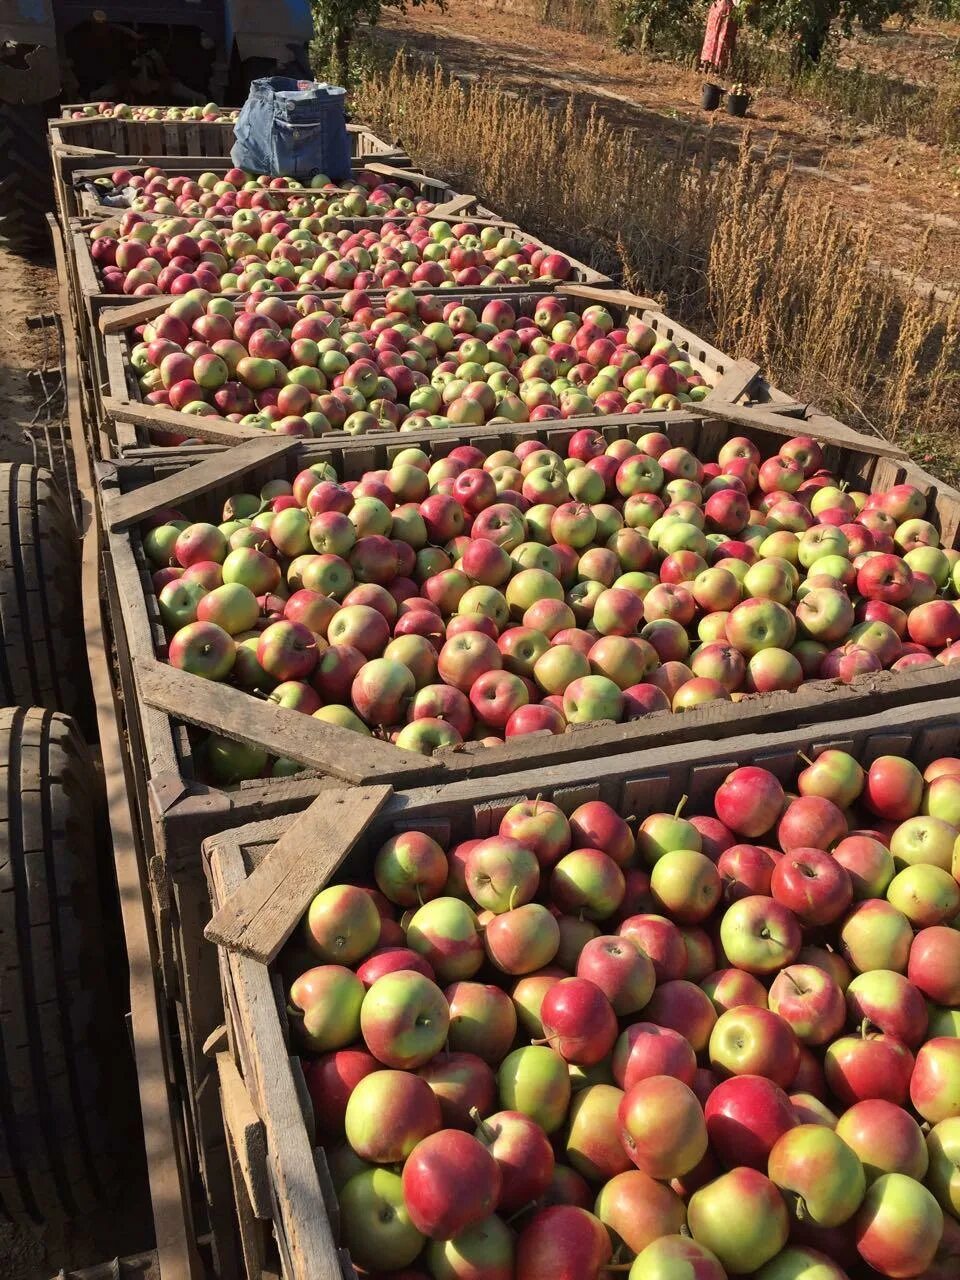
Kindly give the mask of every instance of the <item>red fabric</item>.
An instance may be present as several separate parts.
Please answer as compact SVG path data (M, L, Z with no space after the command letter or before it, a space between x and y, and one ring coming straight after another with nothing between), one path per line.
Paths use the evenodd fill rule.
M737 22L732 0L715 0L709 12L704 40L701 53L701 63L717 70L723 70L729 62L735 46L737 30Z

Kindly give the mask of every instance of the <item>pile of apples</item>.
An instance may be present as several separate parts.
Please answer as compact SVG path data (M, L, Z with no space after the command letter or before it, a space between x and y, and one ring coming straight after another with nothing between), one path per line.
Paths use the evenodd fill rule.
M479 306L396 287L379 300L358 289L334 300L308 293L295 304L253 293L242 303L193 291L173 301L165 313L144 327L130 357L144 402L308 438L341 429L354 436L381 429L408 430L483 423L537 421L680 407L706 397L710 387L671 340L658 340L655 330L633 316L619 327L606 307L592 305L577 315L559 295L529 300L520 310L512 300L496 299Z
M157 167L148 167L139 175L125 169L116 169L110 177L97 179L95 185L114 198L127 191L131 211L191 217L234 217L240 210L285 211L294 219L326 214L349 217L400 217L427 214L435 207L433 202L420 198L413 187L390 181L366 169L356 173L350 187L335 183L322 173L305 183L293 178L257 176L240 169L230 169L224 174L172 175ZM270 228L242 218L235 221L234 229L257 233Z
M511 229L419 217L350 230L330 215L303 218L293 227L282 212L239 210L233 217L233 231L208 220L179 217L148 221L131 210L121 216L120 235L102 234L104 227L92 228L90 252L105 292L143 297L185 293L197 289L223 293L257 291L272 285L274 291L304 292L325 288L341 290L417 285L423 287L488 286L536 281L559 282L572 278L575 269L568 257L512 235Z
M850 682L859 675L960 660L960 552L941 548L920 491L906 484L873 495L848 491L823 467L820 448L810 437L795 437L766 459L744 436L723 443L716 462L703 462L659 432L609 443L587 427L570 433L566 459L534 439L487 456L473 445L459 445L434 462L419 448L400 450L390 467L341 484L327 462L227 500L218 523L190 522L177 511L160 512L142 540L168 639L165 657L177 668L266 695L278 704L425 754L472 739L493 746L515 736L601 721L619 722L799 687L818 676ZM207 745L207 766L219 782L257 776L271 770L263 751L214 738Z
M789 795L773 773L750 765L729 773L703 816L653 812L633 826L599 800L569 814L541 798L512 805L492 837L467 840L446 851L424 830L399 833L378 849L368 882L334 884L318 893L280 966L287 984L289 1013L338 1197L341 1237L363 1275L408 1280L598 1280L620 1273L632 1280L868 1280L955 1280L960 1273L960 889L960 758L942 758L921 773L909 759L882 755L866 768L839 748L826 750L802 769Z
M135 105L102 101L97 103L88 103L70 112L70 119L112 118L145 122L172 121L185 121L211 123L236 121L240 109L222 107L212 102L201 105L163 107L159 106Z

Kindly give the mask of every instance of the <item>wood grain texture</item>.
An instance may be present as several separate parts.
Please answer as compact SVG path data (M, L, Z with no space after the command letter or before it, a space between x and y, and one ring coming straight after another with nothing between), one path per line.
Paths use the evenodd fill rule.
M108 529L115 531L131 526L157 511L189 500L244 474L248 470L292 451L297 447L297 441L292 438L259 433L257 439L246 441L195 464L180 472L122 494L104 491Z
M300 921L312 898L333 876L361 835L391 797L393 788L383 785L323 794L294 821L274 847L238 889L217 910L205 929L206 939L268 964L272 961Z
M868 451L882 457L906 459L906 454L899 447L877 438L867 437L826 415L812 414L803 421L786 419L780 414L765 407L741 406L711 400L703 406L712 415L739 426L791 435L799 434L797 428L812 436L820 443Z
M736 360L727 368L701 403L710 407L717 401L735 403L750 391L760 374L760 367L752 362L744 360Z
M263 1124L255 1110L230 1053L220 1052L215 1056L225 1125L230 1136L242 1174L252 1209L257 1217L263 1219L269 1218L271 1209L266 1167L266 1139Z
M266 433L263 429L247 427L213 416L204 416L183 414L166 406L118 401L108 396L102 399L103 410L109 416L130 421L151 431L167 433L232 445L245 440L263 439Z

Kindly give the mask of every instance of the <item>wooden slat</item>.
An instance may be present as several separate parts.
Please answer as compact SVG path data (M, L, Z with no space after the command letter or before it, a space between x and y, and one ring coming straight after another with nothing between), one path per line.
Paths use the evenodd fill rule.
M266 1169L266 1140L263 1124L256 1112L233 1060L229 1053L219 1052L216 1057L224 1119L231 1138L253 1211L258 1218L266 1219L270 1217L270 1195Z
M267 751L272 755L289 757L306 766L356 784L372 782L385 777L437 775L443 766L392 745L322 721L308 715L254 699L246 692L178 670L157 660L138 658L133 663L139 695L147 705L159 709L177 720Z
M564 285L563 292L570 295L606 304L611 304L629 307L639 311L646 310L660 311L660 303L655 299L633 294L625 290L600 288L591 284L570 283Z
M748 393L760 374L760 367L751 361L743 360L735 360L724 372L701 404L712 406L717 401L735 404L740 398Z
M181 413L166 406L122 402L106 395L102 400L103 411L110 416L130 421L151 431L173 432L186 437L225 443L232 445L244 440L264 439L264 429L247 427L216 417L206 417Z
M125 306L110 307L101 312L98 321L98 328L103 335L122 332L147 322L168 309L172 299L167 294L160 297L153 297L142 303Z
M392 795L391 786L381 785L322 795L296 819L258 867L218 909L204 931L207 939L267 964L271 962L297 926L314 895L329 881L361 836Z
M793 435L806 424L807 429L820 443L861 450L866 450L878 456L904 460L907 455L897 446L877 438L867 437L845 426L827 415L815 415L802 423L798 420L785 419L783 415L763 407L737 406L711 400L704 408L709 414L740 426L782 434Z
M476 203L477 197L472 194L461 194L445 203L435 205L429 215L434 218L448 218L471 209Z
M314 1156L291 1077L288 1051L281 1034L268 968L236 952L227 952L233 1004L237 1013L237 1034L241 1036L245 1083L265 1126L269 1170L279 1217L276 1227L277 1244L290 1260L284 1280L341 1280L340 1260L322 1198ZM245 874L242 856L236 847L221 846L210 864L218 894L225 897L242 885Z
M135 524L158 510L185 502L235 478L257 466L280 457L296 448L298 441L293 438L260 434L257 439L244 442L195 464L184 470L123 494L103 490L108 529L115 531Z

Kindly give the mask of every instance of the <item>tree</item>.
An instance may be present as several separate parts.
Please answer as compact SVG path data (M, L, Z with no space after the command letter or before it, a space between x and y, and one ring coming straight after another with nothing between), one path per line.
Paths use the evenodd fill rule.
M917 0L744 0L743 12L749 22L767 35L785 37L792 42L797 64L819 62L831 32L850 36L855 25L874 31L886 20L896 15L909 22L915 11ZM618 0L617 8L621 29L621 43L675 46L689 44L696 38L690 27L697 20L688 0Z
M442 9L445 0L311 0L317 41L335 77L342 82L348 78L351 44L360 26L373 27L379 22L384 8L405 13L408 7L421 7L431 3Z

